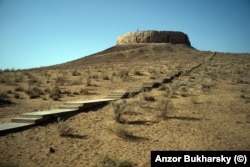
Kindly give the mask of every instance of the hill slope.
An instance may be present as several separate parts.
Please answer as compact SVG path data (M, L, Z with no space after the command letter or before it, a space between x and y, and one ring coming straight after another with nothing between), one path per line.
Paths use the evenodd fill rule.
M122 63L126 62L127 63L141 61L146 62L166 60L175 59L182 59L185 54L187 59L191 59L198 56L203 55L211 54L211 52L205 52L199 51L191 47L181 44L159 43L151 43L149 44L127 44L114 46L100 52L69 62L54 66L56 68L62 67L65 68L76 67L80 67L83 65L111 63L111 64L116 62Z
M198 64L202 64L190 72L184 73L159 87L146 92L141 92L134 96L121 100L120 115L120 122L115 120L115 105L108 105L101 108L92 108L87 112L82 112L69 118L63 122L67 129L72 129L72 134L68 136L59 136L58 131L59 123L53 122L31 128L21 132L13 133L0 137L0 164L7 162L13 162L21 167L32 166L74 166L78 167L105 166L111 166L119 160L127 160L134 163L136 167L150 167L150 151L155 150L250 150L250 115L249 111L250 105L250 72L250 54L238 54L218 53L211 59L213 53L201 51L183 45L163 44L137 44L135 45L127 45L115 46L95 54L62 64L33 70L0 72L1 99L7 97L15 104L0 106L0 123L8 122L13 118L22 113L51 109L55 109L68 101L78 101L102 98L114 91L126 90L130 87L138 87L144 82L149 82L156 79L167 76L174 71L184 71ZM54 153L49 152L51 148L55 149Z

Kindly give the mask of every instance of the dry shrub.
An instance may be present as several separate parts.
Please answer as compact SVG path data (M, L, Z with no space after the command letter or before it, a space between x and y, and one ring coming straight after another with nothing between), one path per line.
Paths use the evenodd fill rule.
M120 123L122 122L121 117L122 114L125 110L126 112L127 105L126 100L121 100L117 101L114 101L110 103L110 107L111 109L114 113L114 118L116 122Z
M201 86L203 91L205 92L209 92L211 89L211 88L215 86L215 84L212 80L206 79L205 78L202 82Z
M173 104L169 98L165 99L167 98L160 98L157 102L157 108L160 112L159 117L160 117L164 120L166 120L168 117L170 112L173 108Z
M159 91L160 89L162 91L167 89L166 85L164 84L163 84L159 87Z
M33 76L32 75L28 81L28 84L31 85L35 84L40 83L38 78L37 78Z
M93 73L92 78L97 80L98 82L99 76L98 74L94 74Z
M79 95L81 94L77 91L74 91L73 94L75 95Z
M71 82L71 85L82 85L84 81L82 80L85 80L81 77L77 79L76 79Z
M188 86L181 86L179 87L180 95L183 97L187 97L191 95L188 93Z
M164 95L164 97L168 98L172 98L174 93L174 92L171 86L170 85L166 85Z
M15 82L23 82L24 81L24 77L22 73L17 73L19 74L15 75Z
M243 79L243 83L246 84L250 84L250 77L248 76L249 77L244 77Z
M4 75L0 77L0 83L4 83L8 85L12 85L15 86L16 84L14 80L11 76L5 75Z
M54 87L50 92L50 98L52 98L54 100L58 100L62 97L61 93L62 93L60 89L58 87Z
M60 76L55 79L56 84L60 85L64 85L64 84L66 81L65 77Z
M80 94L86 95L90 93L89 92L88 88L81 88L80 90Z
M121 78L123 79L127 77L129 73L129 70L125 69L121 69L118 73L117 75Z
M190 99L193 104L200 104L205 103L205 100L204 100L199 97L195 96L196 97L193 97Z
M91 76L89 74L86 78L86 86L91 86Z
M148 68L148 72L151 74L156 74L157 72L155 68L151 66L149 67Z
M165 67L161 67L160 70L161 75L162 74L166 74L168 71L169 70Z
M149 78L153 80L157 78L156 77L151 75Z
M248 87L243 87L240 91L244 93L248 93L249 95L250 91L250 87L246 86Z
M122 125L118 125L111 130L112 131L119 137L127 140L133 140L137 138L137 136L135 136L132 132L128 130Z
M134 75L142 76L144 74L141 72L139 71L141 70L135 69L134 70Z
M13 102L10 101L8 96L7 93L3 92L1 92L0 95L0 105L10 104Z
M15 92L16 91L22 92L26 90L22 87L20 86L19 86L15 88Z
M111 158L107 155L106 155L102 157L101 157L98 163L95 167L135 167L136 165L132 162L128 160L123 160L115 158Z
M16 92L13 93L14 97L14 98L19 99L21 99L22 98L20 94Z
M112 72L112 76L116 76L118 74L116 72Z
M72 72L72 76L80 76L81 74L79 71L75 70Z
M106 74L102 74L102 79L105 80L109 80L110 79L108 75Z
M244 82L242 77L238 75L234 75L233 77L232 75L232 83L235 84L243 84Z
M17 167L20 166L10 161L1 161L0 163L0 167Z
M147 101L155 101L155 97L150 95L148 95L150 94L145 92L143 93L142 94L142 98Z
M26 94L28 94L30 98L31 99L38 98L42 95L44 95L43 89L42 91L40 88L36 87L33 88L28 90L27 89Z
M72 135L73 130L68 124L68 123L62 120L58 119L57 126L56 127L58 132L60 136L68 136Z

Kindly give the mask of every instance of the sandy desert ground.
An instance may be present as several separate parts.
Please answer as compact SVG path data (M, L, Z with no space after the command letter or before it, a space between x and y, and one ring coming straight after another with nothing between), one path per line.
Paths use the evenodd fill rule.
M23 70L1 70L0 75L0 123L9 122L13 118L22 113L51 109L55 109L67 101L71 101L95 99L104 97L114 90L125 90L131 86L137 86L145 82L165 76L174 71L183 71L182 75L159 87L123 100L118 101L100 108L94 108L87 112L81 112L59 123L55 120L18 132L0 136L0 164L10 166L31 167L80 166L99 166L121 166L125 164L132 166L145 167L150 166L150 151L155 150L250 150L250 121L248 117L250 105L250 54L218 53L211 59L213 52L196 50L182 45L162 44L137 44L110 48L106 50L78 60L55 66ZM63 124L64 128L70 131L70 135L64 135L57 129ZM115 119L115 105L122 105L121 109L117 111L121 114L119 118ZM199 63L203 64L190 72L184 72Z

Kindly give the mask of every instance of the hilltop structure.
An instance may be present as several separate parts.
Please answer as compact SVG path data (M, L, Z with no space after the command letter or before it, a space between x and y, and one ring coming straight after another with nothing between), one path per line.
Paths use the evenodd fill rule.
M116 43L116 45L127 44L133 43L131 44L139 43L164 43L183 44L187 44L185 45L191 46L191 44L188 37L185 33L181 32L171 31L159 31L150 30L146 31L141 31L133 32L129 32L118 37Z

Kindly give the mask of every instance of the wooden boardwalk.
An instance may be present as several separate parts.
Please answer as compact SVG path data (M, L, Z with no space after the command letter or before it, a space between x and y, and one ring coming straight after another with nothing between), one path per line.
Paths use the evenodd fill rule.
M168 83L172 81L175 77L179 77L182 73L191 72L202 65L202 63L199 63L189 69L187 69L184 71L174 71L171 73L166 75L166 77L159 78L154 80L150 82L145 82L140 86L134 87L130 87L126 90L125 91L121 90L114 91L107 95L105 98L101 99L82 101L70 102L62 103L64 104L57 109L42 111L32 112L28 113L24 113L15 118L12 119L10 123L6 123L0 124L0 135L15 131L35 125L46 121L54 117L56 117L61 116L65 114L74 113L82 111L85 111L90 108L96 106L100 104L106 104L110 102L118 99L127 98L131 97L141 92L150 90L154 88L156 88L160 86L164 83ZM216 53L214 53L212 57L208 60L210 60L214 57ZM249 116L248 114L247 118L250 119Z
M77 113L75 112L85 111L89 108L93 106L97 106L97 105L109 103L109 102L115 100L106 98L104 99L100 99L83 101L67 102L57 109L41 111L25 113L22 114L17 117L12 119L10 123L6 123L0 124L0 135L19 130L30 127L56 117L63 116L64 114Z
M72 113L72 114L77 112L86 110L91 107L95 106L99 104L108 103L112 101L124 98L128 98L133 96L141 92L155 88L159 87L161 84L170 82L173 79L181 74L181 71L175 71L165 77L156 79L150 82L145 82L141 84L143 85L136 87L130 87L125 91L121 90L113 91L104 98L102 99L91 100L83 101L67 102L65 103L57 109L41 111L34 112L24 113L12 119L10 123L6 123L0 124L0 135L5 134L9 132L16 131L33 126L37 124L42 123L53 118L61 116L67 113L67 114Z

